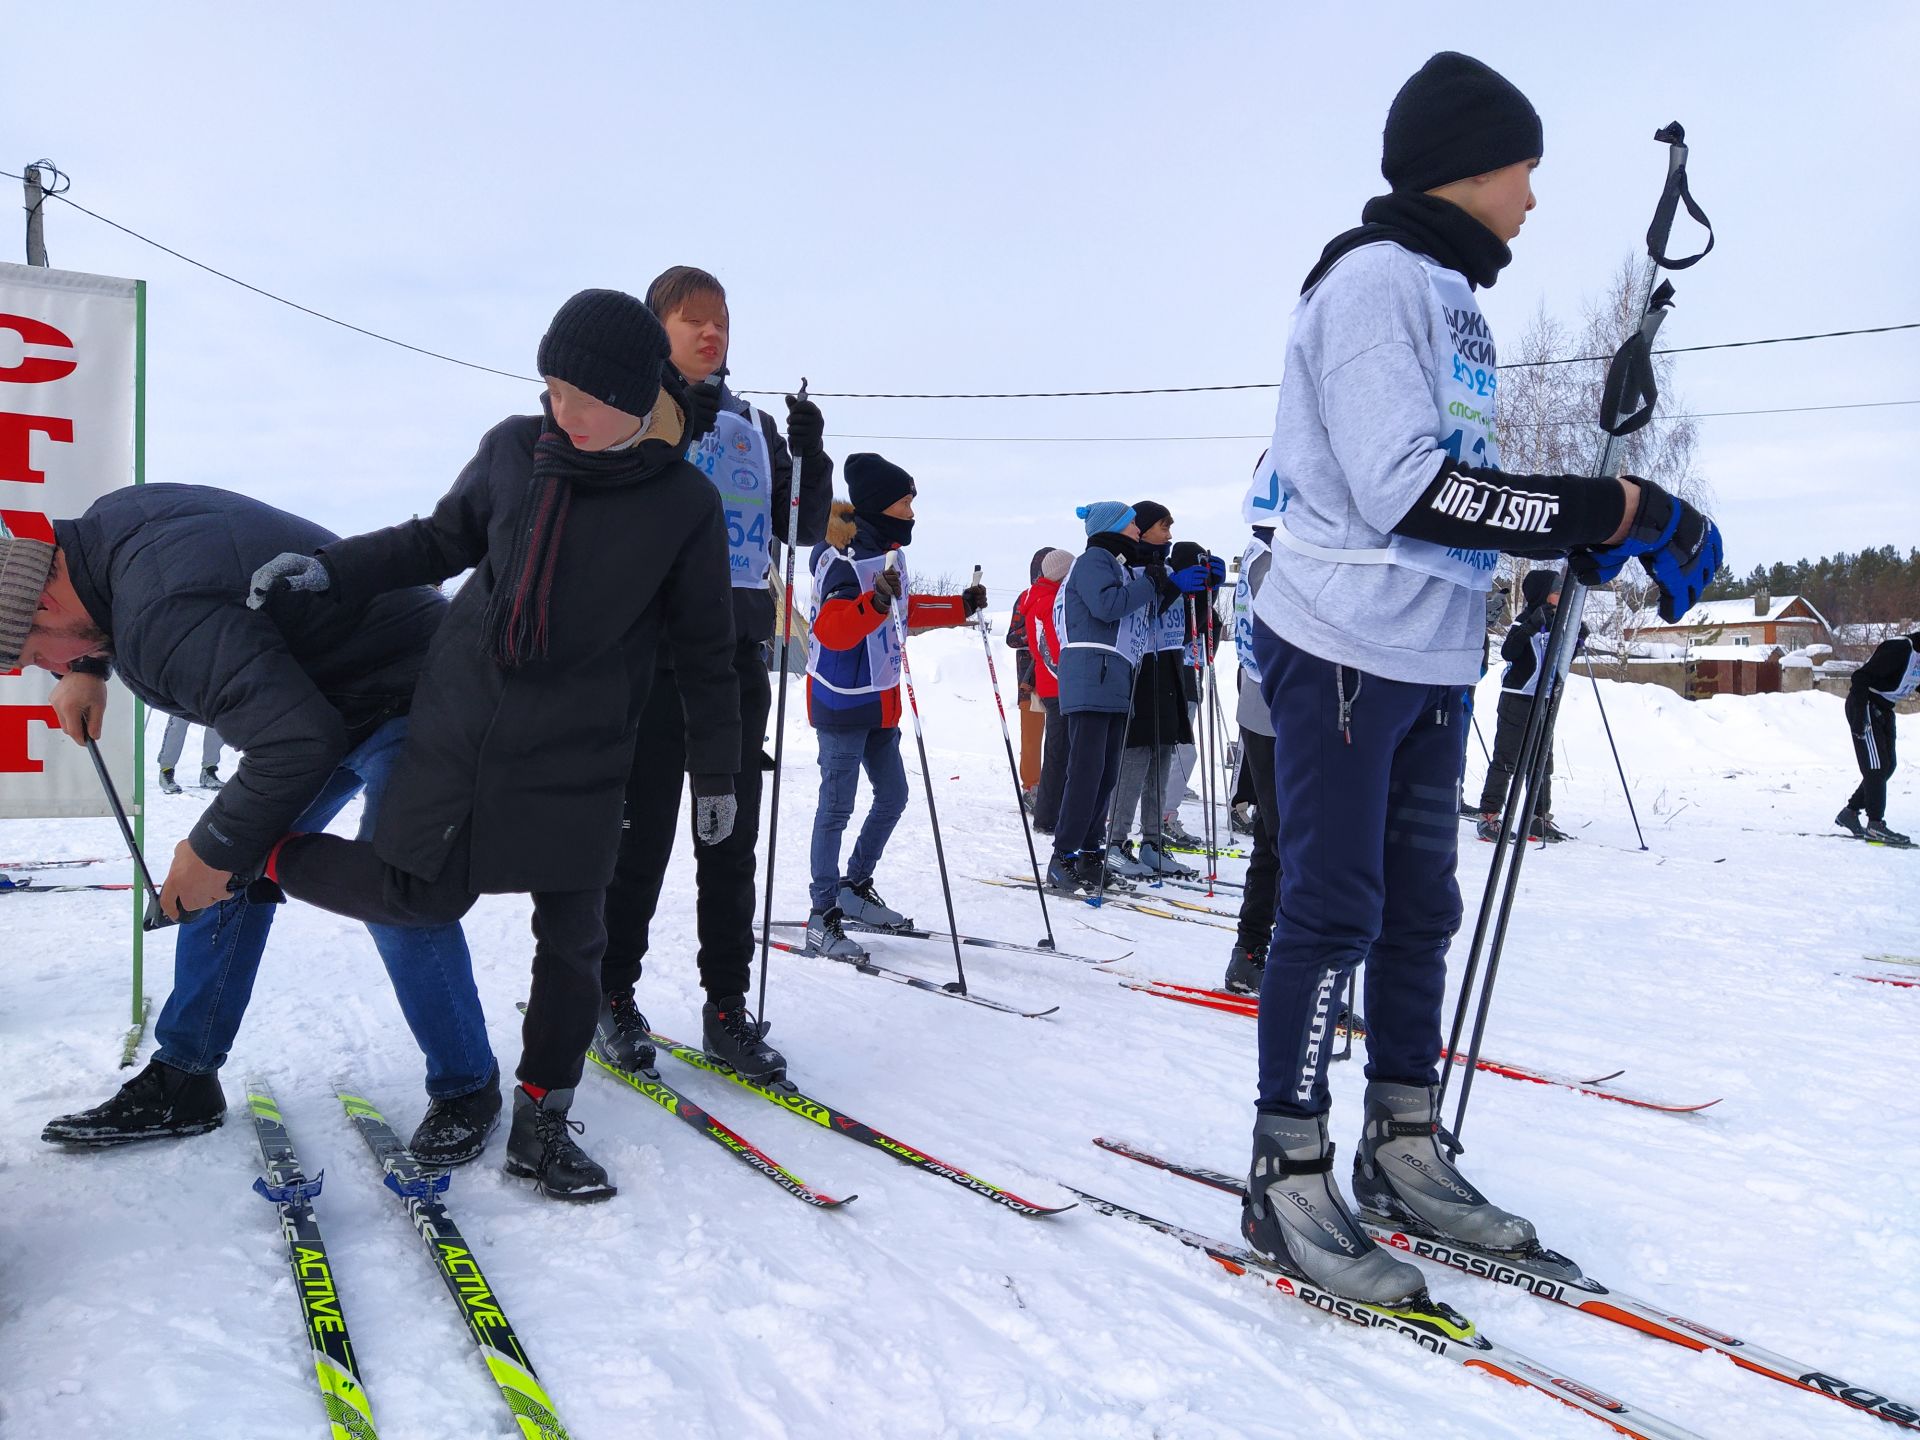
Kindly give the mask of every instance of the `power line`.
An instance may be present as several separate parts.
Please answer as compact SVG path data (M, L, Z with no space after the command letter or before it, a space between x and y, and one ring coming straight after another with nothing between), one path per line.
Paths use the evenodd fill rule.
M341 319L268 290L190 256L78 203L60 189L42 195L55 199L109 227L207 273L274 302L371 339L464 368L532 384L540 383L538 379L434 351ZM1228 384L1023 392L812 392L818 398L954 400L1121 397L1146 395L1208 393L1277 389L1279 382L1249 382ZM1665 355L1803 342L1920 329L1920 321L1887 325L1661 349L1652 353ZM1115 440L1244 439L1238 436L1152 437L959 437L841 436L845 438L950 440L995 439L1034 441L1111 439ZM1554 365L1603 361L1610 356L1574 356L1508 364L1501 369L1537 368ZM760 396L784 395L782 390L739 390L738 394ZM63 179L68 178L47 160L35 164L55 171ZM1717 412L1721 414L1792 413L1787 411ZM0 170L0 176L23 180L21 174ZM1799 407L1805 410L1847 407Z
M943 443L1124 443L1241 442L1270 440L1270 432L1251 434L1111 436L981 436L830 433L829 438L848 440L913 441ZM1920 405L1920 399L1897 400L1704 412L1686 412L1654 417L1653 424L1689 419L1800 413ZM1515 429L1590 425L1594 422L1583 418L1513 425Z

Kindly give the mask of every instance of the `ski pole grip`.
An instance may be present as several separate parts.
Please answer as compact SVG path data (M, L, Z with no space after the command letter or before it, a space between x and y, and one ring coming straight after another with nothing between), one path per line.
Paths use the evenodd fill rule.
M803 401L808 399L808 381L807 377L803 376L796 398Z

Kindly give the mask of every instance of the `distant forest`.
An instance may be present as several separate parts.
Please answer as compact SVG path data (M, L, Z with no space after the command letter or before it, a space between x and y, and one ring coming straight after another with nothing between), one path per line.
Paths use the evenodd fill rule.
M1724 565L1702 599L1744 598L1763 588L1772 596L1801 595L1807 598L1833 626L1882 625L1890 631L1911 629L1920 619L1920 549L1911 549L1903 556L1893 545L1854 553L1843 552L1813 561L1757 566L1742 579Z

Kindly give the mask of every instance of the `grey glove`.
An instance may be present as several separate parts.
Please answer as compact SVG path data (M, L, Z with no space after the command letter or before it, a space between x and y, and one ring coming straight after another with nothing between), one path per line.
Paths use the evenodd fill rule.
M267 603L273 593L280 590L289 591L324 592L330 588L331 576L324 563L316 556L286 552L277 556L257 569L251 578L247 606L257 610Z
M711 846L726 840L733 832L737 811L736 797L730 793L720 795L695 797L695 835L699 844Z

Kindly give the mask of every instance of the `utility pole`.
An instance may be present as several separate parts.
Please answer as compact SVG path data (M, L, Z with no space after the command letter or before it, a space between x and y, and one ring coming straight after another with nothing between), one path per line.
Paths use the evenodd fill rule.
M29 265L47 267L49 263L44 243L43 208L45 194L40 169L36 164L25 168L23 179L25 193L26 227L26 258Z

